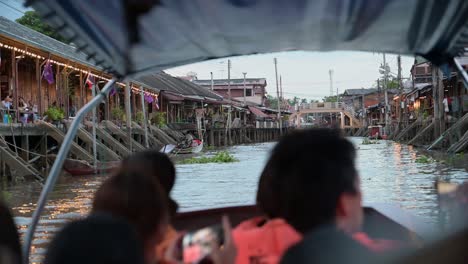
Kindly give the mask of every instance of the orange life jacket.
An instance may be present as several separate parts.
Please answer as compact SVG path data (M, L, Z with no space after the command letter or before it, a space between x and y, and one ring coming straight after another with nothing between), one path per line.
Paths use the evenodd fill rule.
M236 264L278 264L285 251L291 246L299 242L303 237L291 226L282 219L274 219L266 221L264 225L258 226L266 219L259 217L242 222L234 229L232 234L237 250Z
M356 232L358 233L353 234L353 238L363 245L365 246L372 251L377 252L384 252L395 249L402 247L400 242L393 240L375 239L371 239L366 233L360 232Z

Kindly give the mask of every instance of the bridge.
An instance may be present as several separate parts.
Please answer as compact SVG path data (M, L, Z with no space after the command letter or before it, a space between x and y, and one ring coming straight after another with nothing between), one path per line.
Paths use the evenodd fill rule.
M339 113L340 115L339 120L340 118L340 128L360 128L362 125L360 121L356 118L354 116L352 108L348 107L344 104L340 102L325 102L323 103L315 103L301 104L298 111L290 116L290 121L295 123L298 127L300 124L301 116L312 113Z

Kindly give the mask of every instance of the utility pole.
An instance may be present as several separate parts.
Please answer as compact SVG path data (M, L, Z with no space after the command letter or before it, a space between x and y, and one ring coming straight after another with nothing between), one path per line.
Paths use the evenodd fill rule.
M214 72L210 72L211 78L211 89L213 92L214 88L213 73Z
M397 57L398 71L397 80L398 78L399 94L399 98L398 103L400 104L396 106L396 109L398 109L398 121L397 130L399 130L401 125L403 114L402 102L403 90L402 80L401 71L401 55L398 55Z
M280 134L281 136L282 134L282 123L281 116L280 99L279 84L278 80L277 65L277 58L274 58L275 71L276 81L277 97L277 101L278 107L277 105L278 110L278 114L277 116L279 124Z
M244 78L243 82L243 86L244 98L244 107L246 104L246 74L248 73L244 72L243 73Z
M384 87L385 105L385 131L385 135L388 135L389 131L389 124L388 105L388 101L387 80L388 72L387 68L386 59L385 53L383 53L383 57L384 73Z
M228 97L230 101L231 99L231 95L230 80L230 76L231 62L232 61L228 60Z
M330 100L332 99L334 91L333 90L333 70L331 69L329 70L330 86ZM330 125L332 122L332 113L330 113Z
M280 96L282 101L284 98L283 94L282 81L282 77L280 74Z

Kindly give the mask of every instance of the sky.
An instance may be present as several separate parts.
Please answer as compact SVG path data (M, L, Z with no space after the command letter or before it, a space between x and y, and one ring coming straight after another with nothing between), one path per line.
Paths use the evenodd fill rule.
M270 54L244 56L229 58L231 62L231 78L243 78L243 72L247 73L246 78L267 78L267 93L276 96L276 85L275 70L273 59L277 57L278 76L281 75L284 97L289 98L296 97L318 100L330 94L330 83L329 70L333 70L333 90L335 95L337 87L340 94L346 89L359 88L372 88L380 75L378 70L382 62L382 54L372 53L339 51L333 52L311 52L295 51ZM185 76L190 72L196 72L198 79L210 79L210 72L213 72L214 79L223 79L228 77L227 63L228 57L179 67L166 70L169 74L176 76ZM26 9L22 5L23 0L0 0L0 15L13 20L22 16ZM414 61L413 57L402 56L402 77L409 77L409 72ZM387 62L393 73L397 73L397 55L387 54Z
M376 82L380 75L379 68L383 61L383 55L375 53L337 51L333 52L312 52L297 51L236 57L231 58L231 78L243 78L243 72L247 73L246 78L267 78L267 93L276 96L276 80L274 62L274 58L277 58L278 77L281 75L284 97L289 98L296 97L321 100L324 96L330 95L330 84L329 69L333 71L332 77L334 95L338 87L338 94L347 89L358 88L371 88ZM190 72L196 72L198 79L210 79L210 72L213 72L213 79L222 79L228 77L227 58L187 65L166 70L170 75L183 76ZM410 71L414 58L402 55L402 77L409 77ZM386 61L390 68L392 73L397 73L397 56L392 54L386 54Z

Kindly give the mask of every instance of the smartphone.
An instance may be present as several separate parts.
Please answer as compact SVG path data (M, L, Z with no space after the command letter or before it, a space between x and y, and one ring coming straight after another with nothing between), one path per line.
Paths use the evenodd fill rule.
M183 262L187 264L199 263L203 263L206 258L212 253L215 248L221 248L224 243L224 233L222 227L219 225L215 225L207 227L188 233L183 237L182 242L183 258Z

